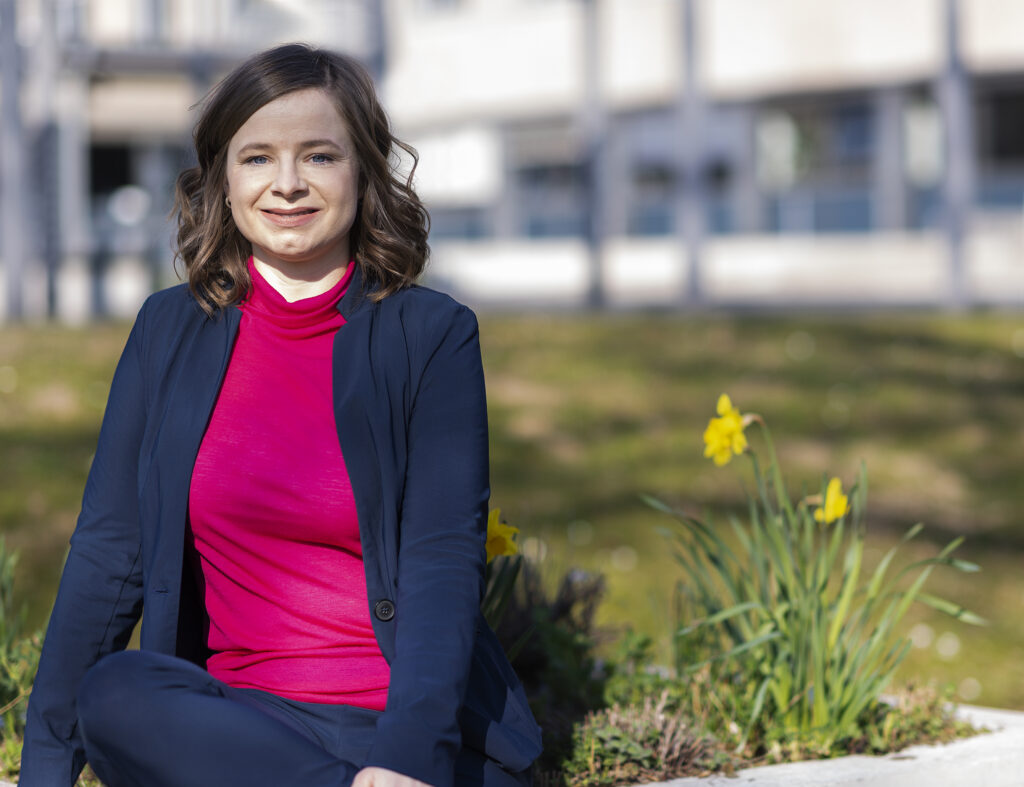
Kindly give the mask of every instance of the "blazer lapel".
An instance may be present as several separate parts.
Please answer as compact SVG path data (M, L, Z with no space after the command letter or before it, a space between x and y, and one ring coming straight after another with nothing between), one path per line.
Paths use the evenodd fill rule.
M182 347L176 363L177 369L166 397L164 415L155 444L157 448L149 478L153 485L143 499L151 502L153 509L147 512L150 521L158 523L152 532L151 557L152 574L147 582L146 614L143 621L155 621L156 630L144 631L150 646L165 652L175 652L184 545L191 477L197 454L224 378L242 314L236 307L229 307L212 318L203 318ZM165 607L158 614L151 614L153 605Z
M374 614L374 605L382 600L393 600L395 567L390 564L389 555L398 553L393 547L398 533L389 531L385 514L382 455L389 456L390 450L385 441L386 430L380 425L381 417L386 422L390 404L374 363L375 311L367 294L361 268L357 267L349 286L338 307L346 321L335 336L333 350L333 393L336 428L350 480L358 517L371 620L382 652L389 663L393 660L393 628Z

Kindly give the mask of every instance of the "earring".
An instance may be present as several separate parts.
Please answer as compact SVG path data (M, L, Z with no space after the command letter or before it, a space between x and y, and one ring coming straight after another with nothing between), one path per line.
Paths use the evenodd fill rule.
M225 203L228 209L231 209L231 200L229 196L225 196Z

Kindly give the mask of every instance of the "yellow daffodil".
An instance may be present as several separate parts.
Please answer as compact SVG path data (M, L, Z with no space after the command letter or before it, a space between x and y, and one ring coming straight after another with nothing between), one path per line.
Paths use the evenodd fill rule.
M716 465L723 466L729 462L734 454L739 456L747 447L747 441L744 432L745 423L742 415L732 404L728 395L722 393L717 404L718 417L711 418L703 436L705 447L704 456L712 458Z
M496 508L489 512L487 524L487 539L486 543L487 561L489 563L499 556L512 556L518 554L518 547L514 538L519 533L519 529L500 522L500 509Z
M818 523L830 524L844 516L849 510L848 498L842 491L840 478L834 477L828 483L825 496L824 505L815 510L814 518Z

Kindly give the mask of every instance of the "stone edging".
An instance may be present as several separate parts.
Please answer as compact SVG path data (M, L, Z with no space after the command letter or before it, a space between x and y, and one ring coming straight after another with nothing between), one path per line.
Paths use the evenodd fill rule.
M846 787L870 785L874 787L1018 787L1024 784L1024 712L960 705L956 715L990 732L944 745L912 747L890 755L877 757L858 755L828 760L772 765L742 770L734 777L685 778L663 783L660 787Z
M1019 787L1024 784L1024 712L961 705L956 715L992 732L944 745L912 747L887 756L875 757L858 755L828 760L772 765L742 770L734 777L686 778L663 783L656 787L848 787L868 785L872 787L951 787ZM0 787L15 787L14 783L0 779Z

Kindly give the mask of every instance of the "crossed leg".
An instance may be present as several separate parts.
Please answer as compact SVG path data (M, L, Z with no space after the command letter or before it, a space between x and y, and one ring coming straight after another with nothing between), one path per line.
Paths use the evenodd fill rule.
M107 787L254 787L258 785L302 785L306 787L348 787L358 770L355 764L332 754L302 730L301 724L274 707L265 707L240 690L230 688L189 661L146 651L126 651L105 657L87 673L78 693L79 722L89 763Z

